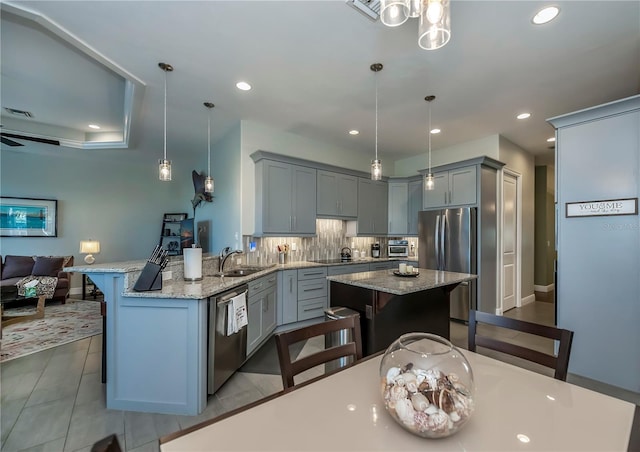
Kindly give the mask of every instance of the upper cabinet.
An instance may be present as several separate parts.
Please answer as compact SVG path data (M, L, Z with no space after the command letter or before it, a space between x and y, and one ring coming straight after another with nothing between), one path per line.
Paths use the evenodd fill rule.
M388 182L388 235L406 235L408 231L408 182Z
M408 183L408 227L407 236L418 236L418 217L419 211L421 211L423 207L423 182L421 177L419 180L413 180Z
M423 208L426 209L448 206L468 205L476 203L477 164L434 173L434 190L424 190Z
M389 194L388 203L388 236L417 236L418 232L418 212L422 210L422 198L423 186L422 177L410 177L412 178L390 179L388 183L388 190Z
M486 201L484 194L498 182L495 178L496 172L501 170L505 164L489 157L483 156L459 162L448 164L433 168L434 180L434 190L423 190L423 210L445 207L479 205ZM482 175L487 171L492 175L488 178ZM426 176L427 170L420 170L419 173Z
M332 218L355 219L358 213L358 177L351 175L343 174L330 171L317 170L317 216L320 218Z
M373 181L369 179L362 178L358 178L358 212L357 221L348 222L347 231L347 236L377 236L386 235L388 230L387 222L388 216L388 194L387 183L382 181Z
M315 235L316 231L315 221L316 215L316 169L271 160L263 159L256 162L256 235L294 235L298 236Z

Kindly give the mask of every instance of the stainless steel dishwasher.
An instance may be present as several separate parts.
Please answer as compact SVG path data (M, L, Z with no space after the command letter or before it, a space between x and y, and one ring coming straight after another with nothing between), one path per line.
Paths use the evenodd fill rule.
M248 292L248 286L245 284L210 298L208 309L209 318L208 363L208 393L213 394L244 362L246 358L247 340L247 325L238 332L227 336L228 315L231 310L229 304L235 296Z

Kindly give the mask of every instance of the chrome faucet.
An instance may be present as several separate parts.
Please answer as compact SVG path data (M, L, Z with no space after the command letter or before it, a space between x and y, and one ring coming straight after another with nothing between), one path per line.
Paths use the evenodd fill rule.
M231 247L227 247L223 248L220 254L219 263L219 273L223 273L224 264L229 257L234 254L243 254L243 250L237 250L231 251Z

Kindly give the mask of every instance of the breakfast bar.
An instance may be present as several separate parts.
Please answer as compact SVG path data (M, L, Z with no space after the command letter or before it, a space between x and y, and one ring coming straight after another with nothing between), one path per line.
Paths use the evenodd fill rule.
M459 284L476 279L477 275L419 268L412 274L402 274L395 270L382 270L331 276L327 278L330 282L330 305L347 307L360 313L363 341L363 352L365 356L381 351L402 334L415 331L429 332L449 339L450 335L449 312L449 294Z

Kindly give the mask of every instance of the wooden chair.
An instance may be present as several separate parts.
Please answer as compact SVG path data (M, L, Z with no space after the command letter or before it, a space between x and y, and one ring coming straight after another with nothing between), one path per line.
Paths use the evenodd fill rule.
M285 390L292 388L294 384L294 376L321 364L345 357L353 357L355 361L362 358L362 344L359 314L341 319L327 321L309 326L288 331L277 333L275 337L281 370L283 385ZM331 333L338 332L346 329L351 331L351 342L329 348L293 361L290 354L289 345L318 336L325 336Z
M566 380L571 347L573 335L573 331L495 315L477 311L470 310L469 317L468 340L468 350L475 352L477 346L483 347L515 356L555 369L554 378L564 381ZM531 334L552 339L559 341L558 356L551 355L490 337L477 334L477 323L487 324Z
M94 443L91 449L91 452L123 452L120 446L116 434L112 434Z

